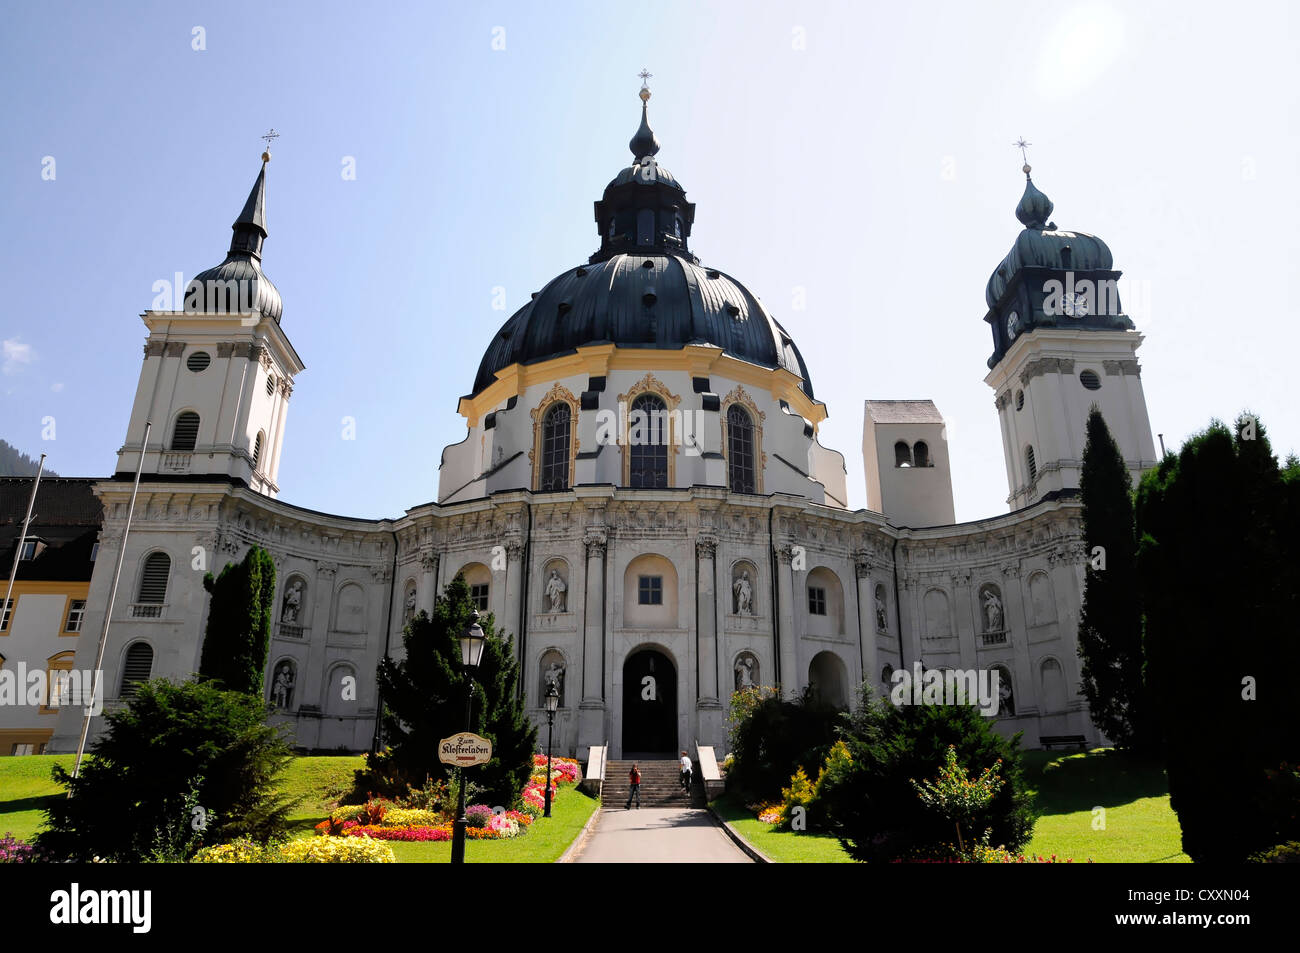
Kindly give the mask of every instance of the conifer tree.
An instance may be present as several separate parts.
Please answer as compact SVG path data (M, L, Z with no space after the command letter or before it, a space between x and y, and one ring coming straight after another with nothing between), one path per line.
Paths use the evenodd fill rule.
M218 578L209 573L204 577L204 587L212 595L200 664L199 677L219 681L224 689L261 697L268 654L275 583L275 567L270 555L260 547L252 546L240 564L227 564Z
M405 656L399 662L387 657L381 660L377 677L384 702L383 725L385 738L390 746L386 768L394 770L403 783L419 787L429 778L437 780L449 777L449 768L437 759L437 742L468 728L493 742L493 758L486 764L466 769L468 781L483 788L491 803L509 806L518 797L531 772L538 730L526 716L523 699L517 695L518 669L511 638L497 637L492 613L478 620L487 638L479 668L469 677L461 669L459 636L471 623L475 608L462 575L457 575L436 600L432 617L422 611L407 625L404 636ZM470 724L465 724L465 678L471 678L474 696ZM378 770L376 759L371 758L371 768Z
M1086 552L1085 587L1077 641L1082 662L1082 691L1087 700L1094 725L1120 749L1150 749L1156 740L1143 680L1142 623L1139 588L1136 574L1131 481L1128 469L1098 407L1094 404L1088 416L1080 485L1083 508L1083 530Z

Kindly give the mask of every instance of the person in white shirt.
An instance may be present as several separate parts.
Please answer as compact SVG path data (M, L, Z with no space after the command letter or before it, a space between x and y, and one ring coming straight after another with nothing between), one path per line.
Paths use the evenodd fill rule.
M690 793L693 769L691 760L686 751L682 750L680 760L680 781L682 789L688 793Z

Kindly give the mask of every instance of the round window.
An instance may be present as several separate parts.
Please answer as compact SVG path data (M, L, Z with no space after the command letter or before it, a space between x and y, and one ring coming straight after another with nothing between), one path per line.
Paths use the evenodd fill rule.
M1101 382L1097 373L1092 370L1083 370L1080 375L1080 382L1087 390L1098 390L1101 386Z
M188 369L194 372L200 372L207 368L211 362L211 358L209 353L204 351L196 351L189 355L186 362Z
M1017 391L1015 400L1016 404L1016 410L1019 411L1023 409L1025 399L1023 390Z

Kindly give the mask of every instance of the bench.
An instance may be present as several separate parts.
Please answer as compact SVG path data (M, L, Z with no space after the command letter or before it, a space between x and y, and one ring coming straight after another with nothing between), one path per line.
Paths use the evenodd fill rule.
M1087 743L1084 735L1062 735L1060 736L1040 736L1040 745L1045 749L1050 749L1055 745L1072 745L1081 748L1085 748Z

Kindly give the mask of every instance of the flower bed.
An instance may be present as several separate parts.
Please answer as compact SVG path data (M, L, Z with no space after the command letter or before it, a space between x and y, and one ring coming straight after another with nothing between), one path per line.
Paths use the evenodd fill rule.
M369 838L359 838L327 836L295 840L281 845L261 846L245 839L202 849L191 859L190 863L395 863L396 859L390 846Z

